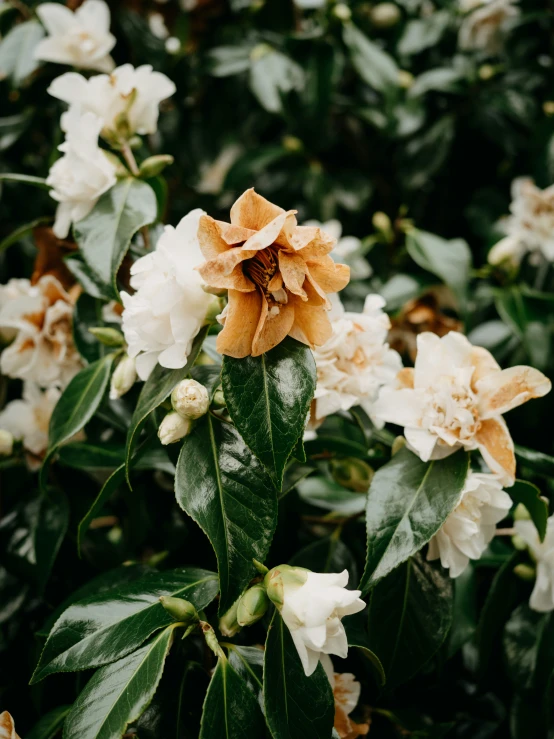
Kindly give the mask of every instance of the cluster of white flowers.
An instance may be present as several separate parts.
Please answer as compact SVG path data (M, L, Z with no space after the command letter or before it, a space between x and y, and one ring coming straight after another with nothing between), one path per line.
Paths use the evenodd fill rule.
M461 49L480 51L493 55L498 53L502 46L504 36L515 18L519 16L520 11L516 4L516 0L460 0L459 4L460 10L465 16L462 22L459 33L459 45Z
M362 314L346 312L337 296L332 295L333 308L330 316L334 335L323 345L314 350L317 372L317 385L314 398L315 402L311 424L316 425L327 416L340 410L344 411L359 404L369 416L373 416L372 408L381 387L393 383L402 365L400 355L386 344L390 321L383 309L386 301L376 294L367 296Z
M490 250L488 257L488 262L495 265L507 262L517 266L525 254L529 252L534 259L541 256L550 262L554 261L554 185L542 190L536 186L530 178L523 177L515 179L512 185L512 201L510 207L511 215L503 219L499 225L507 235Z
M53 386L43 391L37 384L27 381L24 385L22 399L12 400L0 413L0 429L9 432L14 439L21 440L26 451L38 458L44 453L48 446L48 433L50 418L62 392ZM35 463L31 463L30 467L35 467Z

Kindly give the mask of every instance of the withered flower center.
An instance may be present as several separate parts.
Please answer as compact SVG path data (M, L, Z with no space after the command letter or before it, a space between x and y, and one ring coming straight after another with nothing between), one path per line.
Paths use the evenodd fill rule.
M273 245L257 252L256 256L249 260L245 260L243 269L247 276L267 294L269 284L278 269L278 249Z

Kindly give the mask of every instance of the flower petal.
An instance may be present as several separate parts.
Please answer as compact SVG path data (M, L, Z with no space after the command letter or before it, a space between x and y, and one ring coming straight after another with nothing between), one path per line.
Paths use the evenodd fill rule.
M243 292L251 292L255 290L255 284L247 278L243 271L241 262L256 252L242 252L238 249L233 249L221 254L219 258L210 260L196 268L202 278L210 287L222 289L231 289Z
M479 407L482 418L490 418L494 416L501 415L533 398L542 397L551 390L551 382L545 375L536 369L526 366L515 366L501 371L488 374L477 381L475 385L479 400Z
M36 12L40 20L50 35L63 35L72 29L75 25L75 17L72 11L68 8L58 3L41 3L36 7Z
M504 486L511 485L515 482L516 463L513 442L505 421L500 417L483 420L480 427L475 436L476 443L491 471L498 474Z
M306 265L304 261L300 256L286 252L282 250L279 253L279 266L284 283L288 290L306 301L308 296L302 286L305 280L306 272Z
M288 334L293 324L295 315L294 306L290 303L288 304L276 305L269 310L267 300L262 299L260 318L252 344L252 356L258 356L268 351L280 343Z
M474 346L471 352L470 359L471 364L474 366L474 371L472 377L472 388L474 389L477 382L483 377L492 373L496 373L500 371L500 367L490 352L482 347Z
M266 302L257 290L248 293L244 293L229 289L229 300L224 329L218 335L216 345L217 351L223 354L237 358L242 358L248 356L252 353L252 344L260 318L262 307L262 302Z
M332 327L328 317L326 309L323 307L309 305L296 296L291 296L291 301L294 305L294 323L289 333L294 338L312 347L317 346L321 346L332 337Z
M15 731L15 725L12 717L8 711L4 711L4 712L0 714L0 739L19 739L19 737Z
M241 195L233 205L230 212L231 224L251 229L257 231L263 228L278 216L286 211L281 208L273 204L258 194L251 188Z
M348 283L350 279L350 269L347 265L335 263L331 257L327 256L314 261L308 261L309 276L313 285L317 284L325 293L336 293L343 289Z

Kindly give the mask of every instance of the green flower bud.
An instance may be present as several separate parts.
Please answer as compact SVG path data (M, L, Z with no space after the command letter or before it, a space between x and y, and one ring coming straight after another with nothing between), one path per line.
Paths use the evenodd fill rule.
M519 534L515 534L515 535L511 537L512 544L516 550L523 551L527 550L527 544L523 538Z
M147 178L154 177L161 173L165 168L167 166L172 164L174 160L173 156L166 154L159 155L156 155L149 157L143 161L139 167L139 176L142 178Z
M536 577L536 573L535 568L530 565L526 564L519 564L514 567L513 571L516 576L522 580L528 582L533 582Z
M285 586L302 586L306 581L309 570L304 568L294 567L287 565L279 565L268 572L264 579L264 584L267 595L273 604L279 609L284 605L284 590Z
M384 233L389 233L391 230L391 222L389 216L383 212L378 211L373 214L372 222L373 226L378 230Z
M378 28L388 28L397 24L401 17L401 12L397 5L391 2L382 2L373 7L370 14L371 22Z
M223 408L226 406L226 402L223 391L220 386L215 392L213 398L213 405L218 408Z
M234 637L240 630L240 626L237 619L237 614L240 597L223 616L219 620L219 631L226 637Z
M242 627L254 624L264 616L269 606L270 602L263 585L257 584L245 592L238 601L237 618L238 625Z
M409 89L412 85L414 81L414 77L413 74L406 70L399 70L398 75L398 81L399 87L405 89Z
M391 455L393 456L399 451L406 446L406 440L404 436L398 436L394 439L391 450Z
M521 503L519 503L514 510L513 515L514 521L523 520L530 520L531 517L526 507Z
M353 458L347 458L340 460L332 460L330 466L333 477L337 483L343 487L356 492L365 493L368 489L374 474L374 470L364 461Z
M216 635L212 627L209 623L204 621L200 621L200 626L204 635L205 640L207 645L214 653L217 657L221 657L225 658L225 654L220 646Z
M123 334L117 329L109 327L93 327L88 329L90 333L94 335L101 343L109 347L120 347L125 345L125 340Z
M199 616L193 604L186 600L180 598L169 596L161 596L160 601L165 610L174 618L178 621L187 624L195 623L199 621Z

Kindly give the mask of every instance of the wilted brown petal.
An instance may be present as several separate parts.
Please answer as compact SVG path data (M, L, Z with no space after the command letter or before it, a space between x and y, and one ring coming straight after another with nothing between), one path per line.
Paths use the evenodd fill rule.
M257 231L263 228L275 218L285 212L281 208L271 203L259 195L251 188L241 195L231 208L230 216L231 218L231 224L251 229Z
M6 711L0 714L0 739L20 739L15 730L15 725L12 716Z
M259 320L262 308L262 298L258 291L243 293L233 290L229 290L229 300L224 329L218 335L216 345L217 351L223 354L237 358L242 358L251 354L252 344Z
M508 484L512 484L515 479L516 464L513 441L503 418L492 418L483 421L475 436L476 441L486 463L492 471L501 475L506 479Z
M551 388L551 381L538 370L528 366L517 366L491 373L481 378L474 384L478 394L481 417L486 418L501 415L531 399L541 397L547 394Z

